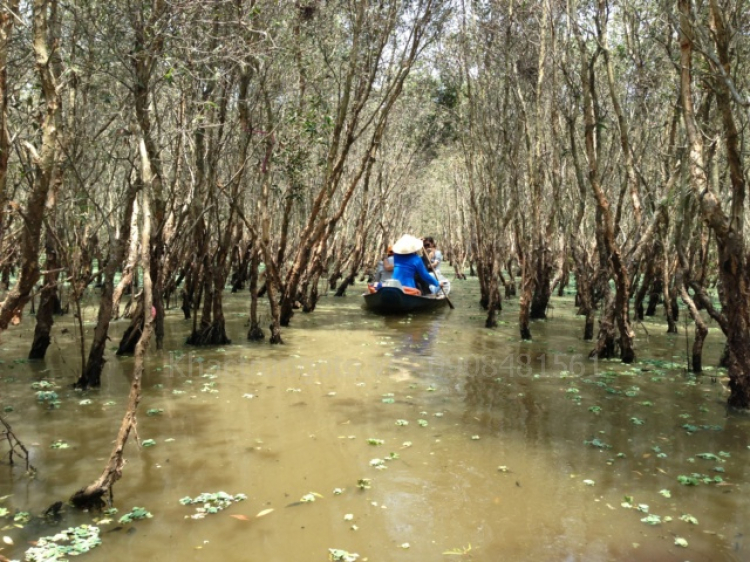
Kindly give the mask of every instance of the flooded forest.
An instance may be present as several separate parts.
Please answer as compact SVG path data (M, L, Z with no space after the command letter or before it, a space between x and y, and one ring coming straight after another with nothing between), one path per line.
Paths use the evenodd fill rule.
M750 558L750 241L748 231L750 86L750 8L741 0L110 0L3 0L0 14L0 561L116 560L423 561L744 561ZM435 241L450 288L449 308L380 315L364 306L364 296L375 291L391 246L405 234Z

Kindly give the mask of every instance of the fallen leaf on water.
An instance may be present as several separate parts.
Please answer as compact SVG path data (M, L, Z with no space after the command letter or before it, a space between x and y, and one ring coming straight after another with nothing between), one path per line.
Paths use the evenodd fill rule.
M231 514L230 517L240 520L244 521L248 521L251 519L245 515L241 514Z
M3 536L3 542L8 545L13 545L14 543L14 542L11 537L7 536Z
M274 508L270 508L260 511L256 516L256 518L259 518L269 514L270 513L274 511Z

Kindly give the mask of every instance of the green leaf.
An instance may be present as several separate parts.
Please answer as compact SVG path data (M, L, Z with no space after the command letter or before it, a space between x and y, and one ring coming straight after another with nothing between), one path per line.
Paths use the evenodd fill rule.
M696 486L700 483L699 479L695 476L678 475L677 479L679 483L685 486Z
M724 462L723 460L716 455L711 453L699 453L694 456L706 460L711 460L715 461Z
M149 511L144 508L140 507L134 507L130 512L126 514L119 518L119 523L129 523L135 520L139 520L143 519L152 518L153 516Z
M346 550L331 548L329 548L329 560L333 562L355 562L359 558L359 554L355 553L350 553Z
M589 445L596 448L603 449L609 449L613 447L597 438L595 438L589 441L584 441L584 445Z
M28 512L23 512L23 511L15 514L13 518L13 522L20 523L24 524L29 522L31 518L31 514Z

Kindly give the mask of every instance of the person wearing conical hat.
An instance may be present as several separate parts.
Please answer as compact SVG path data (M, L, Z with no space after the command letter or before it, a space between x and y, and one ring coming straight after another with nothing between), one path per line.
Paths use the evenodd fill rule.
M418 275L427 285L440 286L439 282L427 269L421 258L418 254L423 248L423 241L411 235L405 234L393 245L394 259L394 266L392 279L397 280L401 283L402 287L416 289L415 277Z

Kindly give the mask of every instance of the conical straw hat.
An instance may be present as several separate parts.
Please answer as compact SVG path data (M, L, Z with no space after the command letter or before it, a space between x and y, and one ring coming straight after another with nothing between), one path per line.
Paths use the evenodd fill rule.
M404 234L393 246L393 252L397 254L409 254L417 252L423 248L423 243L420 239L408 234Z

